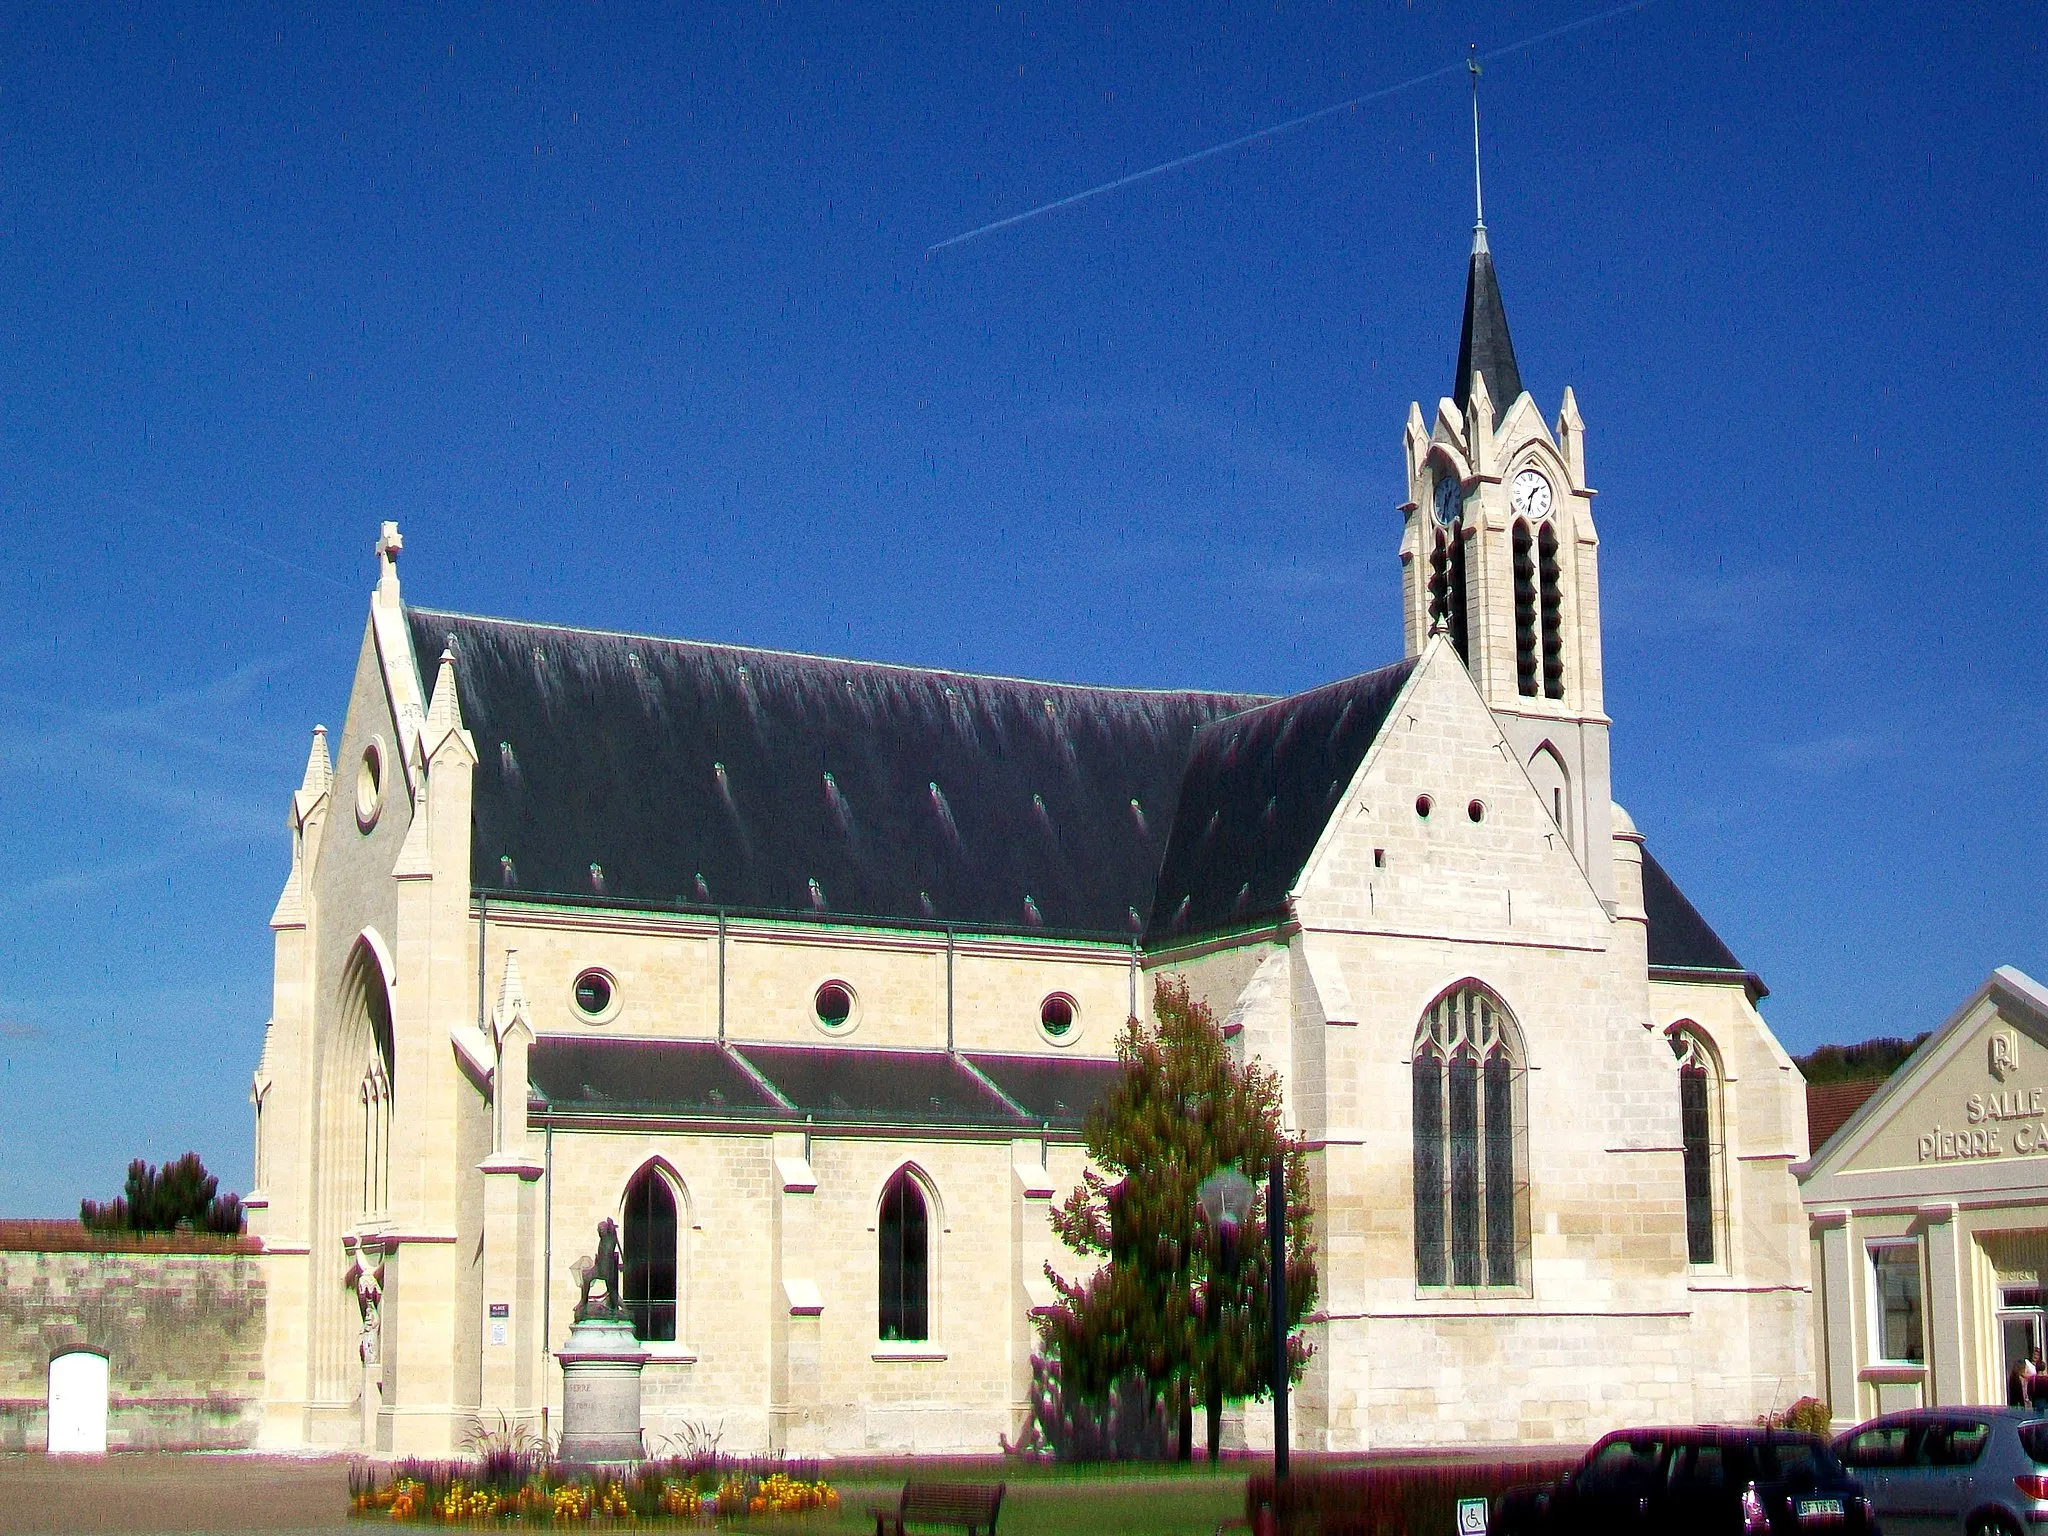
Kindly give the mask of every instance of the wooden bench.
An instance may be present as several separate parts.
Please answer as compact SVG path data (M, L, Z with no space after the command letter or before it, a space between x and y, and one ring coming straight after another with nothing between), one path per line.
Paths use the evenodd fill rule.
M874 1507L876 1536L908 1536L909 1526L942 1527L964 1531L967 1536L994 1536L998 1514L1006 1484L990 1485L912 1482L905 1484L896 1510Z

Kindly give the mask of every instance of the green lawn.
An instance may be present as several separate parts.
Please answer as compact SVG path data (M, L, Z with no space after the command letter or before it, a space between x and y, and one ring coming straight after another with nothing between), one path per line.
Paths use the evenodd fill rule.
M1232 1468L1213 1474L1203 1469L1159 1476L1156 1468L1134 1477L1128 1469L1096 1471L1085 1469L976 1478L1008 1483L999 1521L999 1536L1210 1536L1221 1521L1243 1517L1245 1469ZM835 1483L843 1498L837 1518L791 1521L779 1529L814 1536L874 1530L871 1506L894 1507L902 1483ZM744 1530L766 1532L770 1529L764 1522L751 1522Z

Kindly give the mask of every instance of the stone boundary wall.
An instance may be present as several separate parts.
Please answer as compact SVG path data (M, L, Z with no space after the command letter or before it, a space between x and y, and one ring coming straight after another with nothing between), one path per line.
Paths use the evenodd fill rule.
M256 1239L195 1234L105 1234L65 1221L0 1221L0 1451L40 1451L46 1446L47 1371L52 1356L80 1346L99 1350L109 1358L109 1450L239 1449L255 1443L263 1398L264 1292Z

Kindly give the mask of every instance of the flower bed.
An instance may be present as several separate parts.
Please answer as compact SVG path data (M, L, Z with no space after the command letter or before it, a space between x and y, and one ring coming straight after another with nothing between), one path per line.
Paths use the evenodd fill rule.
M728 1524L764 1516L791 1516L838 1510L839 1494L823 1480L782 1466L771 1469L708 1465L701 1459L649 1461L623 1473L575 1468L518 1455L494 1455L467 1462L404 1462L388 1472L363 1464L351 1471L351 1518L466 1525L505 1523L575 1526L597 1524Z

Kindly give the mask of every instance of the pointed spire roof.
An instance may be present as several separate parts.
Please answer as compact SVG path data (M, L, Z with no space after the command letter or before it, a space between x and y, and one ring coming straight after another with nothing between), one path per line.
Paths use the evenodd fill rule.
M1503 413L1514 404L1523 391L1483 221L1475 226L1453 399L1462 413L1468 409L1474 371L1484 375L1487 395L1493 405L1491 425L1497 425Z

